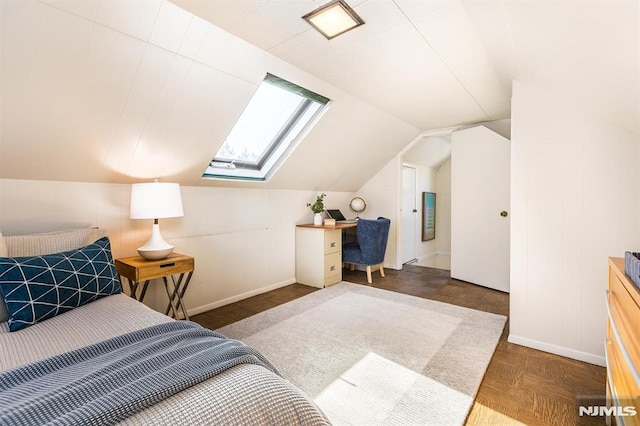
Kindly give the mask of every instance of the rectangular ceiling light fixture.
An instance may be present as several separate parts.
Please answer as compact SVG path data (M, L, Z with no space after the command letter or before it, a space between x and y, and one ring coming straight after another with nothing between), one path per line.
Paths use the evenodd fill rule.
M359 26L365 24L362 19L347 3L342 0L335 0L326 4L307 14L302 17L312 26L321 33L329 40Z

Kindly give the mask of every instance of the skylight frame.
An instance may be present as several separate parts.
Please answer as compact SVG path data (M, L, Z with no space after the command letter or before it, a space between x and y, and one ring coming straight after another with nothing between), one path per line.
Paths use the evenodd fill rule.
M258 158L254 161L245 159L220 156L221 151L252 104L261 86L256 91L239 118L205 171L202 178L211 179L256 181L267 181L324 113L330 104L330 99L269 73L268 72L261 84L268 84L285 91L290 95L296 95L300 98L298 104L282 123L277 131ZM239 146L230 146L229 149L243 149L242 141ZM239 131L242 136L242 127ZM260 136L256 135L260 141Z

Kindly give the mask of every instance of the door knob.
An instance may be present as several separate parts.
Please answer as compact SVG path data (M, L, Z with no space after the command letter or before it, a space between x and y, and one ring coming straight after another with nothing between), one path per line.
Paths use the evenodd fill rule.
M508 216L508 212L507 211L503 211L499 214L503 217L507 217Z

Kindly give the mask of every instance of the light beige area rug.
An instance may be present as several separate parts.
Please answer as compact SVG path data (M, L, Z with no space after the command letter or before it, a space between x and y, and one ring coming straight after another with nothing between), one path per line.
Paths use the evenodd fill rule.
M241 340L259 349L274 363L284 376L314 399L334 424L365 425L450 425L463 424L505 324L506 317L351 283L342 282L217 330L229 337Z

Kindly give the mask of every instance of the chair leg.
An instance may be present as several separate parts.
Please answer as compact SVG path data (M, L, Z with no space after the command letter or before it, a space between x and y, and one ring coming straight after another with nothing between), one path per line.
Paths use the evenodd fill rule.
M384 268L382 262L379 266L380 273L382 277L385 277Z
M367 265L366 270L367 276L367 280L369 284L372 284L372 277L371 273L372 273L371 265Z
M349 267L350 271L354 271L355 269L355 265L353 264L349 264Z

